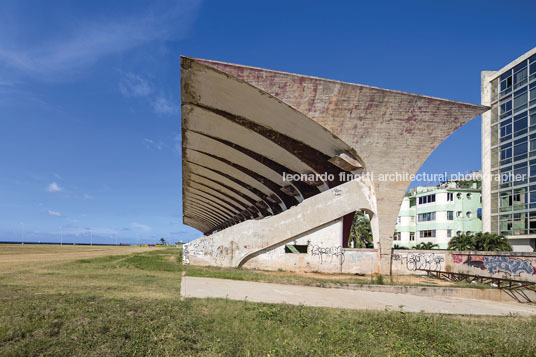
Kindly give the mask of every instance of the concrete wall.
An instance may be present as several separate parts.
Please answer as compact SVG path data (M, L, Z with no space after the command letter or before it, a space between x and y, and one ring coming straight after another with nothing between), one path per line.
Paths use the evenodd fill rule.
M361 274L379 274L379 255L377 249L358 249L342 248L340 239L342 231L342 220L336 220L322 226L306 234L301 235L290 241L262 252L246 262L243 267L251 269L295 271L300 272L309 272ZM391 265L392 275L425 275L425 270L437 270L489 277L512 279L532 282L536 283L536 253L504 252L461 252L442 250L393 250ZM212 254L223 265L223 255L227 252L223 249L213 249L214 243L211 237L196 241L195 246L189 246L189 262L204 262L199 257L205 255L207 251L214 250ZM285 253L285 244L309 245L306 253Z
M277 270L307 272L367 274L374 274L378 272L377 261L376 257L378 253L376 249L343 248L341 244L342 230L342 218L322 226L308 233L300 235L293 240L268 250L252 258L245 263L244 267L251 269ZM286 244L295 245L308 245L307 253L293 253L285 252Z

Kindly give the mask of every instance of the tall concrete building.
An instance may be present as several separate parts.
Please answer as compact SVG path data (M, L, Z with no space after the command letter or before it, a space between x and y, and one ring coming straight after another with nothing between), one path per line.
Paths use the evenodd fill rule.
M491 110L482 115L482 164L484 177L483 184L483 231L503 234L508 237L515 251L533 251L536 246L536 47L497 71L483 71L481 77L482 105L491 106Z
M407 193L403 200L395 228L395 233L392 244L403 247L411 248L420 243L433 243L438 245L440 249L446 249L451 238L462 233L469 234L477 233L482 231L481 210L481 196L480 181L451 181L432 187L419 186Z

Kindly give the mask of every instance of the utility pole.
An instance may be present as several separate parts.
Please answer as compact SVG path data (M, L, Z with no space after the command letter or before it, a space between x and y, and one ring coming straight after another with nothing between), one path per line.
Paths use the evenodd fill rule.
M62 246L63 240L63 229L61 225L60 227L60 246Z
M90 230L90 237L91 235L90 242L91 247L93 245L92 234L92 230Z
M24 245L24 224L21 222L20 221L21 227L21 244Z

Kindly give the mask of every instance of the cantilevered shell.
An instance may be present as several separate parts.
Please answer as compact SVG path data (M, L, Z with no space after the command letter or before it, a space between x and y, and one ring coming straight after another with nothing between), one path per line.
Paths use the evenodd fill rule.
M225 230L237 224L228 248L233 258L227 264L239 265L243 258L291 238L291 233L279 233L264 226L294 225L293 218L303 220L304 211L321 216L324 200L333 200L334 195L322 195L315 212L308 209L307 200L326 191L338 192L337 187L344 183L339 178L346 172L374 174L368 182L361 181L362 202L348 190L345 199L356 202L337 214L342 215L363 207L373 215L375 245L383 256L390 254L391 241L400 205L409 183L408 179L385 180L389 174L415 174L424 161L443 140L461 126L488 109L481 106L366 86L212 61L181 57L183 154L183 206L184 222L208 235L217 231L223 247L226 243ZM257 220L243 225L243 233L260 230L271 238L256 238L254 249L243 249L239 254L233 244L249 246L246 242L236 241L242 222ZM315 181L306 180L289 182L282 179L284 174L332 174L333 180ZM296 211L277 220L258 220L264 217L280 214L297 205ZM319 218L304 226L304 232L325 223Z

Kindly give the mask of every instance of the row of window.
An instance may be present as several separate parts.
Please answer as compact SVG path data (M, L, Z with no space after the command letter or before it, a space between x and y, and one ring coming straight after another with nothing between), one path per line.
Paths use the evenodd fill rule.
M431 203L436 201L436 196L435 194L431 194L431 195L422 196L418 198L419 202L419 205L424 204Z
M436 194L432 194L425 196L419 197L419 205L436 202ZM454 201L454 193L450 192L447 192L447 201L450 202ZM472 193L467 193L466 196L467 200L472 198ZM462 199L462 193L457 193L456 196L457 199Z
M527 84L527 82L536 78L536 55L535 55L519 64L512 69L507 71L500 76L500 98L523 86Z
M426 213L422 213L417 215L418 218L418 222L430 222L436 220L436 212L430 212ZM447 215L447 220L450 221L454 220L454 211L446 211ZM456 211L456 218L462 218L464 214L462 211ZM464 215L468 218L471 218L473 214L471 211L467 211ZM415 223L415 217L410 215L410 223ZM397 224L401 224L401 216L397 216ZM533 194L536 201L536 192L531 193L531 198ZM510 202L512 202L512 198L510 195Z
M424 213L418 214L418 222L426 222L435 221L436 219L436 212L427 212L429 213ZM451 221L454 220L454 211L447 211L447 220ZM456 217L459 218L463 217L463 212L461 211L457 211L456 213ZM471 211L467 211L465 215L468 219L472 217L472 213ZM398 221L397 221L400 225L400 217L398 217Z
M422 231L418 231L419 237L420 238L436 238L436 230L420 230ZM396 232L394 236L393 235L393 240L398 241L400 241L402 236L401 232ZM410 232L409 241L414 241L415 239L415 234L414 232ZM447 238L452 238L452 230L448 228L447 233ZM457 230L456 235L460 235L464 232L461 231L458 231ZM470 231L465 232L467 235L471 235L473 233Z
M529 130L532 131L536 129L536 107L528 111L518 114L511 118L502 121L498 124L492 126L492 135L494 136L499 135L501 143L508 141L516 137L526 134Z

